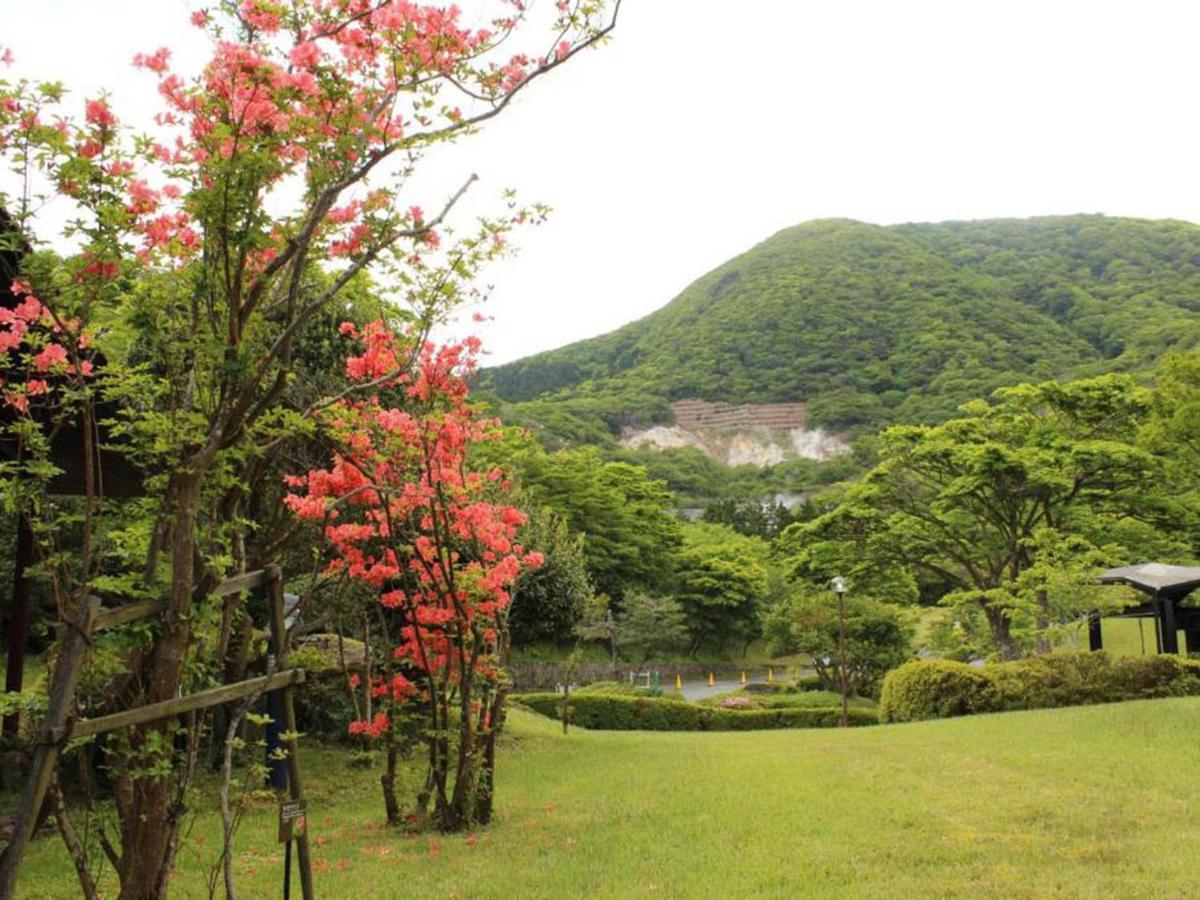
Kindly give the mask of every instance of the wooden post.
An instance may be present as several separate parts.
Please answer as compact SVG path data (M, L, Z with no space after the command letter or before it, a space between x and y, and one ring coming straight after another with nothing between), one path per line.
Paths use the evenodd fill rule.
M1200 654L1200 624L1193 621L1186 625L1185 629L1186 649L1186 653L1190 657L1194 654Z
M1095 652L1103 649L1103 642L1101 624L1101 618L1098 611L1092 611L1088 615L1089 650Z
M25 848L32 836L41 808L54 773L61 744L55 738L56 732L66 728L75 709L77 683L82 661L89 644L93 625L99 612L99 598L85 597L81 601L65 636L54 675L50 698L41 736L35 752L30 774L23 793L11 841L0 857L0 899L13 897L17 873Z
M272 576L267 585L268 598L271 612L272 635L275 649L277 670L286 670L288 654L282 575L277 565L267 569ZM287 735L286 745L288 754L289 790L291 799L298 800L303 798L296 734L296 723L293 700L294 689L289 685L282 690L284 725ZM306 820L306 827L296 838L300 871L303 900L314 900L314 893L307 830L310 815Z
M1174 611L1174 600L1169 598L1163 598L1160 602L1160 614L1162 618L1162 652L1168 654L1178 654L1179 650L1177 632Z

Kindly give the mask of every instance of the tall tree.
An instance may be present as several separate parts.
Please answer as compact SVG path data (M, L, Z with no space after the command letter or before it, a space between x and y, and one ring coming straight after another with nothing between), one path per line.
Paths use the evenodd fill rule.
M844 626L848 685L853 692L862 696L873 695L886 672L912 658L911 630L904 621L899 608L859 594L846 597ZM765 623L774 653L807 653L824 689L837 690L839 686L838 657L840 626L837 605L830 590L803 590L795 593L770 611Z
M674 556L680 542L680 524L670 513L671 497L662 483L649 479L644 468L626 463L605 461L596 449L562 450L549 454L528 443L512 455L511 462L515 475L534 502L549 507L564 518L572 531L584 535L584 552L595 589L617 600L633 590L666 590L674 569Z
M1094 565L1102 559L1113 565L1129 561L1130 545L1158 544L1169 550L1172 542L1144 523L1166 513L1154 492L1160 461L1134 442L1150 408L1150 393L1124 376L1106 376L1068 384L1025 385L996 392L994 403L976 402L964 407L965 416L935 427L894 427L883 434L880 464L847 491L835 509L811 523L792 527L785 535L799 570L818 580L828 577L834 564L856 584L895 583L925 577L950 590L946 602L975 604L984 612L996 647L1005 658L1020 653L1016 629L1044 630L1052 621L1080 615L1101 599L1094 597L1056 609L1050 584L1036 576L1039 561L1049 552L1060 554L1067 540Z
M722 525L699 523L686 526L672 593L684 609L691 638L691 651L696 652L706 642L720 647L734 640L746 647L759 634L761 609L768 590L768 545L759 538L746 536Z
M680 603L673 598L635 594L627 597L618 621L619 632L615 642L620 646L636 651L640 656L640 661L645 662L658 655L679 649L688 638L686 615Z
M87 99L79 119L60 85L0 82L0 153L9 172L0 197L25 235L35 235L43 186L75 206L66 235L79 250L64 258L36 247L23 261L19 313L3 323L8 347L55 381L34 377L6 386L2 399L16 413L13 433L30 438L46 418L31 419L30 407L48 404L60 421L80 422L85 489L78 548L47 547L43 556L60 562L53 581L64 618L94 585L104 484L96 467L97 402L109 400L121 411L118 438L142 471L156 514L139 568L144 591L169 598L154 636L130 658L118 702L135 706L170 699L212 661L194 658L203 604L233 557L250 471L277 446L282 432L307 430L305 410L289 409L283 398L294 375L297 335L366 269L385 273L424 330L471 294L470 278L503 243L511 223L537 220L538 210L516 208L453 241L440 228L473 179L427 213L401 190L426 153L501 114L528 85L604 37L614 24L617 3L557 4L540 27L520 0L496 0L488 28L466 27L456 9L392 0L220 1L192 18L211 42L212 56L195 79L173 72L167 48L139 55L135 62L157 77L164 105L154 136L130 138L104 97ZM187 759L172 759L174 721L131 729L115 792L121 833L112 854L124 899L165 896L178 842L198 728L190 732ZM49 444L28 440L23 475L46 478ZM328 284L309 292L312 266L324 268ZM44 542L70 532L52 527L38 531ZM107 364L103 380L90 375L102 355Z
M513 601L507 616L514 646L528 645L537 641L552 641L561 645L571 642L593 594L583 547L583 536L571 533L565 520L547 506L528 511L528 518L520 539L528 549L539 552L543 558L542 566L524 570L513 587Z
M1164 475L1168 496L1176 503L1178 519L1184 522L1194 557L1200 553L1200 352L1169 356L1159 367L1152 412L1142 433L1143 444L1164 459L1166 468Z

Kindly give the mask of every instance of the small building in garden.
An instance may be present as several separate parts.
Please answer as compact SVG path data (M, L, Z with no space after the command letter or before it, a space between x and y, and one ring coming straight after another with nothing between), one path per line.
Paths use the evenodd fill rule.
M1200 568L1156 563L1114 568L1099 575L1101 584L1125 584L1149 596L1145 601L1116 613L1114 617L1131 618L1150 618L1154 620L1157 652L1175 654L1181 652L1177 631L1185 631L1187 653L1200 653L1200 606L1184 605L1185 599L1200 586ZM1089 644L1092 651L1103 648L1099 614L1092 614L1089 624Z

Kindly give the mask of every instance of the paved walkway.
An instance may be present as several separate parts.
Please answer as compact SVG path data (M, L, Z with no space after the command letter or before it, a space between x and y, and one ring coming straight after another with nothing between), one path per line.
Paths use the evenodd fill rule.
M684 681L682 687L682 698L689 701L696 701L719 694L732 692L742 686L740 679L736 678L716 680L714 685L710 686L706 679L691 681ZM664 684L664 695L671 696L675 694L673 681L668 684ZM766 676L757 676L748 678L749 683L766 683Z

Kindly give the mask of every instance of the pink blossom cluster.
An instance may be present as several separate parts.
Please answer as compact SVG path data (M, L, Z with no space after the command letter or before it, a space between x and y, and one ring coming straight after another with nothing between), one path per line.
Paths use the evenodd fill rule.
M11 292L20 301L12 308L0 308L0 351L10 356L26 354L31 372L58 380L68 376L88 377L93 374L93 363L83 355L90 344L86 334L79 333L78 322L57 322L51 311L34 294L28 282L19 279L11 283ZM34 377L30 373L22 380L13 380L7 384L0 376L0 399L7 406L21 413L29 411L29 398L50 394L52 385L48 378ZM71 343L76 349L74 362L68 348Z
M466 375L473 366L478 341L439 347L427 344L414 354L410 340L391 331L380 321L360 327L344 325L342 332L359 340L363 352L347 359L347 375L358 382L385 380L367 399L342 400L324 416L342 446L329 465L286 478L292 490L285 501L297 516L321 523L333 552L329 572L342 573L377 590L380 604L403 618L394 646L395 657L420 672L426 685L454 683L467 668L474 677L496 677L495 665L488 661L495 649L496 623L510 601L511 586L524 570L543 565L542 555L521 545L518 535L526 519L522 512L495 499L509 488L500 469L472 470L466 460L472 445L498 437L496 422L480 418L468 402ZM370 723L356 723L357 733L370 734ZM388 404L386 395L403 401L402 407ZM411 377L404 361L415 358Z

